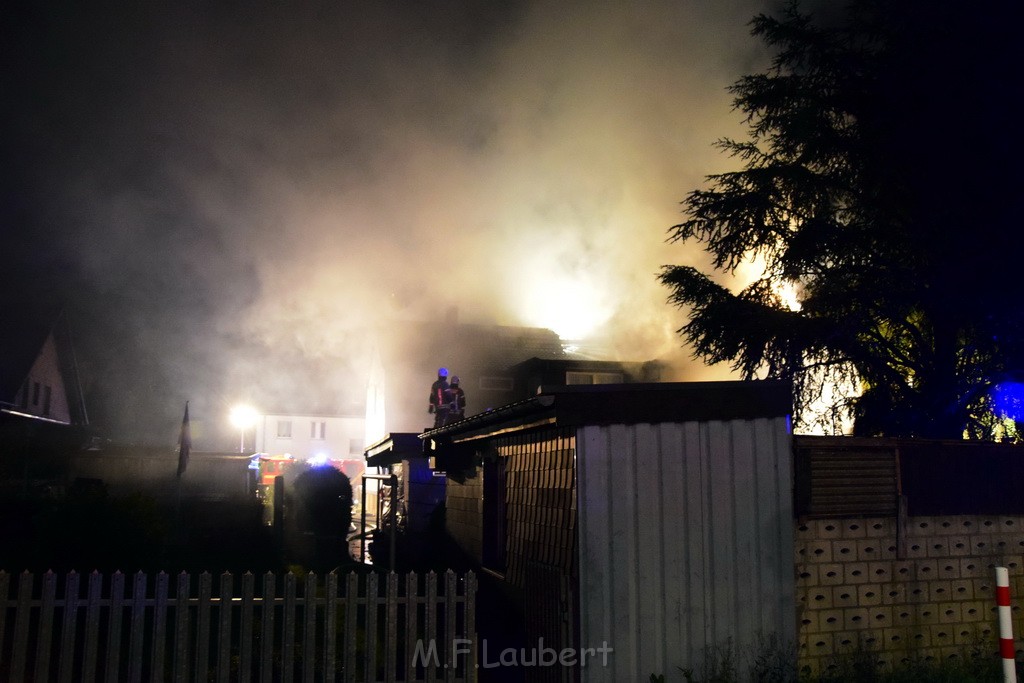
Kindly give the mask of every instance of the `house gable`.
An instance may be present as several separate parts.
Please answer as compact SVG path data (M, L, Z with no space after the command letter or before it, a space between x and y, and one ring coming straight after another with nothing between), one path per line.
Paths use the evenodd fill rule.
M81 394L76 364L66 317L62 312L48 325L32 320L8 320L9 325L0 341L0 410L64 424L87 425L88 420Z

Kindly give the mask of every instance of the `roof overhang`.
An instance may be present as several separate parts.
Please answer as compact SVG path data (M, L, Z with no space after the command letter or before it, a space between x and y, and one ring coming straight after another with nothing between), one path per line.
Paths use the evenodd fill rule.
M377 442L367 447L364 451L364 455L367 465L373 467L380 467L398 463L405 459L423 457L423 444L420 440L419 435L415 433L391 433Z
M417 437L423 440L423 453L435 457L438 469L444 470L466 466L471 463L478 441L502 435L551 427L569 427L746 420L790 416L792 409L791 387L788 382L772 380L745 381L586 385L542 388L536 397L470 417L455 423L423 432Z
M470 417L447 426L425 431L419 439L458 442L546 425L569 426L743 420L786 416L792 413L791 387L788 382L773 380L690 382L561 386L541 388L535 397Z

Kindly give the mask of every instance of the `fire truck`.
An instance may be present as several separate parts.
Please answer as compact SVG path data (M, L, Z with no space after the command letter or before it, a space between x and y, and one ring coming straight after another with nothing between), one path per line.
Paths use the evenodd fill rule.
M361 459L333 459L322 456L300 461L290 454L276 455L257 453L251 457L249 469L255 473L255 494L263 506L263 523L269 526L273 524L274 514L274 488L275 480L279 475L288 478L297 474L296 468L306 466L331 466L343 473L349 478L354 490L361 483L361 476L365 470L365 462Z

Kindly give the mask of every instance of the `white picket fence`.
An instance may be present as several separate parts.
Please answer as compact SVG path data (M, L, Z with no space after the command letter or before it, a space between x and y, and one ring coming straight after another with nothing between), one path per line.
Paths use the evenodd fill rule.
M93 681L248 681L461 682L476 679L475 575L442 574L326 574L266 574L220 575L216 591L212 574L158 574L66 575L21 573L14 582L11 575L0 571L0 681Z

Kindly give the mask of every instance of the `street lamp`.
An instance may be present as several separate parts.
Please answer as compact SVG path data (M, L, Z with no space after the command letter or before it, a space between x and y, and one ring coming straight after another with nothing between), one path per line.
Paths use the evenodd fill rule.
M235 427L240 430L240 454L245 452L244 445L245 431L254 425L258 418L258 413L254 408L248 405L240 404L233 407L230 412L229 417L231 424Z

